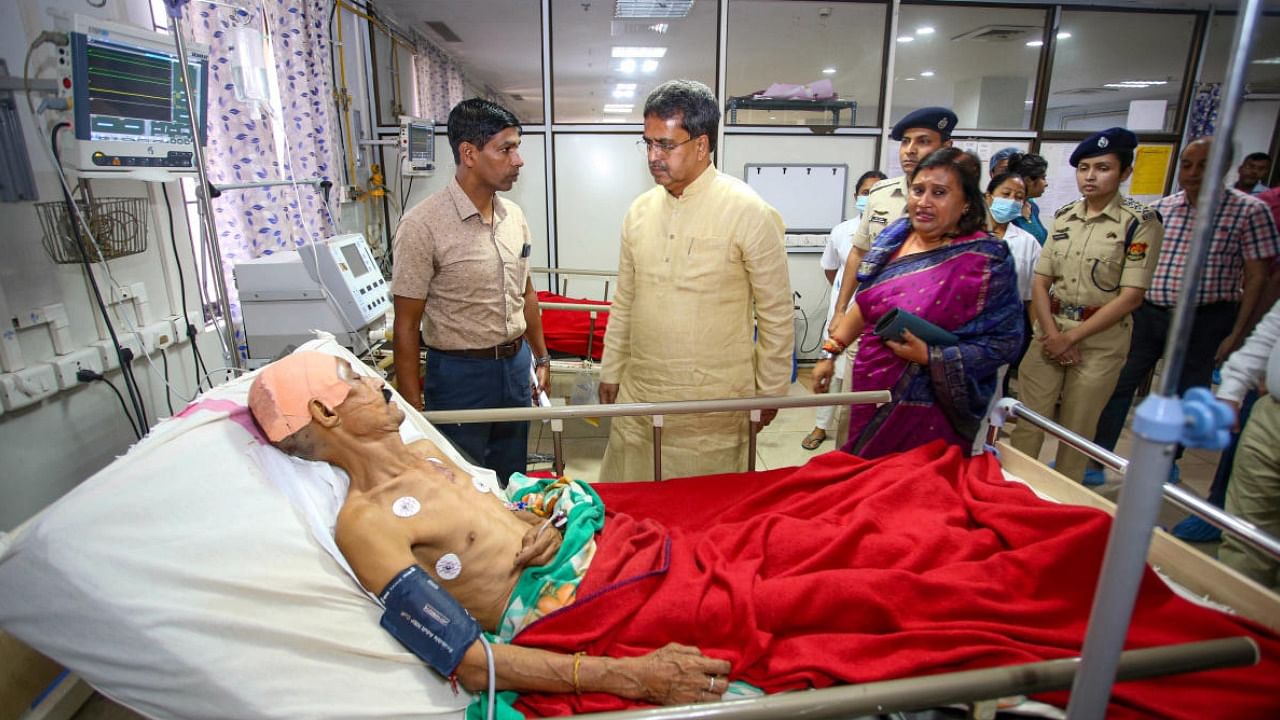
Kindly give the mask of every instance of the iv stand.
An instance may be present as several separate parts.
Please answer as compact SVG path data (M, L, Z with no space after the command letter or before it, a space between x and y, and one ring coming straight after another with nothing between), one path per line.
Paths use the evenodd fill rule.
M200 181L200 189L197 194L204 231L204 241L211 260L210 264L215 281L218 304L222 317L221 332L224 360L228 367L245 369L245 364L236 347L235 332L225 278L222 265L222 255L208 190L210 184L206 168L204 150L193 99L197 96L191 91L192 86L187 58L186 44L180 26L182 7L190 0L165 0L171 29L175 42L184 89L187 94L189 110L188 114L192 132L194 157Z
M1223 108L1198 201L1182 284L1164 350L1165 366L1158 391L1148 396L1137 410L1133 427L1136 439L1112 526L1083 646L1081 670L1074 680L1067 710L1068 720L1104 719L1149 548L1150 538L1159 510L1162 483L1168 476L1176 445L1225 446L1226 430L1231 424L1230 411L1200 387L1188 391L1186 399L1177 398L1177 385L1182 369L1201 273L1208 255L1214 220L1223 197L1224 173L1231 156L1231 140L1241 101L1251 41L1263 0L1244 0L1238 13L1232 55L1226 79Z

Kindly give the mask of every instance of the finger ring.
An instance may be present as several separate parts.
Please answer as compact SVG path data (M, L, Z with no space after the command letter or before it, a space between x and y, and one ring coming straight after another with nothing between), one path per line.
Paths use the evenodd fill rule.
M710 678L709 688L707 692L714 693L714 689L716 678L713 674Z

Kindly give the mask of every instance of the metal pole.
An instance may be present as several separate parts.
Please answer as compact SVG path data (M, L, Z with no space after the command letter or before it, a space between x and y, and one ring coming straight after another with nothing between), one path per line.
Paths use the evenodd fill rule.
M662 481L662 465L661 448L664 419L664 415L654 415L652 419L654 473L654 480Z
M432 424L445 424L479 422L508 422L538 420L679 414L689 414L766 409L785 409L834 405L879 404L890 402L892 398L890 391L856 391L850 392L792 396L736 398L658 402L645 402L537 407L522 407L428 411L422 414Z
M326 181L322 178L315 178L311 179L294 181L290 180L275 180L222 184L213 186L218 192L233 190L263 188L288 185L311 185L319 188Z
M757 436L760 428L762 414L760 409L755 409L750 411L749 416L748 468L748 472L754 472L756 468L757 440Z
M1160 488L1168 474L1183 419L1181 404L1174 400L1183 365L1183 355L1191 328L1200 275L1207 258L1214 219L1222 197L1223 176L1230 156L1231 138L1240 104L1251 42L1262 0L1245 0L1238 13L1232 57L1228 70L1218 139L1212 143L1205 180L1197 203L1190 248L1183 274L1183 283L1165 347L1164 366L1159 392L1139 406L1133 461L1124 483L1110 535L1082 652L1082 670L1073 683L1067 715L1069 720L1104 718L1132 612L1160 502Z
M691 718L703 720L773 720L777 718L801 718L819 720L878 715L931 708L954 703L968 703L1021 694L1032 694L1064 689L1081 666L1078 657L870 683L840 686L805 692L781 693L758 698L702 704L580 715L593 720L673 720ZM1249 638L1239 637L1127 651L1121 656L1119 679L1133 680L1204 669L1255 664L1259 656L1256 644Z
M553 468L558 478L564 475L565 463L563 449L563 420L557 419L551 421L551 426L553 434L554 460Z
M210 264L215 281L219 308L222 315L222 332L224 360L231 368L244 369L245 365L236 346L234 329L226 282L222 266L222 255L208 191L210 184L206 168L195 100L197 93L193 93L185 42L180 25L182 0L166 0L171 29L175 42L183 85L187 96L189 121L192 133L194 158L200 181L200 190L197 194L205 232L205 243L209 248L212 256ZM205 115L206 125L208 113L206 109Z

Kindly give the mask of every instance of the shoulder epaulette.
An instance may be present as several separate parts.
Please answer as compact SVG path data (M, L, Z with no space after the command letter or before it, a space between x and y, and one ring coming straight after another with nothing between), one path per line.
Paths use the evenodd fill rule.
M1125 197L1121 203L1121 207L1127 210L1132 214L1144 222L1156 218L1157 214L1152 208L1130 197Z
M1059 217L1070 211L1074 207L1078 201L1076 199L1065 204L1056 210L1054 214L1055 218Z

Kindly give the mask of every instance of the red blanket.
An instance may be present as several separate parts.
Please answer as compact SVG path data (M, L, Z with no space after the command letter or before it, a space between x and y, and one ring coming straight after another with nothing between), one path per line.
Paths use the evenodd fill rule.
M589 313L584 311L543 309L542 313L543 333L547 347L551 350L586 358L588 351L588 338L591 337L590 348L591 359L601 361L604 345L604 337L609 315L607 310L598 314L593 327ZM567 297L544 291L537 291L539 303L554 302L599 305L606 309L610 303L606 302Z
M609 511L592 564L573 605L534 623L515 639L521 645L616 656L638 655L675 640L732 662L732 676L771 691L871 681L1073 656L1079 653L1111 518L1100 511L1039 501L1025 486L1005 482L992 457L964 458L955 448L935 443L911 452L868 461L837 452L819 456L803 467L750 475L736 474L649 483L596 485ZM1181 601L1149 569L1144 578L1127 644L1129 648L1250 634L1263 646L1262 665L1117 684L1109 717L1280 718L1280 638L1256 625ZM522 695L520 708L536 716L625 708L629 703L604 694L531 695ZM1064 706L1067 693L1054 693L1041 699Z

